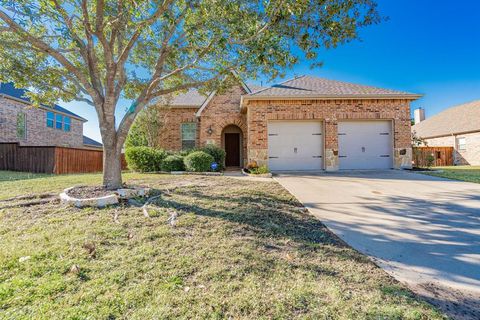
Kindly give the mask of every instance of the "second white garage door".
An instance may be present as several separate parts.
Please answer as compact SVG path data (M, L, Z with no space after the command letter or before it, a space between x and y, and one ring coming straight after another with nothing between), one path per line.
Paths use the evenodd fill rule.
M272 121L268 123L268 144L269 166L271 171L320 170L324 167L322 161L323 153L323 142L322 123L318 121Z
M391 121L345 121L338 123L339 162L340 169L388 169L392 168L392 126Z

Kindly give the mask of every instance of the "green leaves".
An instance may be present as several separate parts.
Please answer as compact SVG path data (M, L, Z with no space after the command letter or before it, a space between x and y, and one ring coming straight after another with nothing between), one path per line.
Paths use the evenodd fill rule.
M323 47L329 48L358 38L358 28L381 21L374 2L369 0L281 0L259 1L234 0L230 1L207 0L195 1L154 1L142 0L121 2L113 0L85 2L83 7L73 0L8 1L2 0L0 10L21 26L24 31L63 55L80 72L71 79L71 70L67 70L64 63L11 27L4 19L0 19L2 28L7 29L0 33L0 42L5 49L1 54L0 81L12 81L39 87L40 91L59 85L58 98L75 98L80 95L81 89L96 90L103 98L110 87L117 86L123 97L134 98L142 93L151 82L152 78L158 78L194 61L193 65L156 84L152 91L168 88L171 83L175 85L196 81L213 81L215 75L233 69L240 70L243 76L254 78L259 75L275 77L286 68L293 67L301 56L317 64L318 50ZM61 97L64 85L77 89L69 95ZM126 96L123 88L131 82L136 83L132 92ZM128 57L124 65L118 65L120 56L126 52ZM14 63L20 72L9 73ZM138 36L129 50L129 41L135 38L137 32ZM78 79L79 74L84 76L85 80ZM132 70L137 71L133 77Z

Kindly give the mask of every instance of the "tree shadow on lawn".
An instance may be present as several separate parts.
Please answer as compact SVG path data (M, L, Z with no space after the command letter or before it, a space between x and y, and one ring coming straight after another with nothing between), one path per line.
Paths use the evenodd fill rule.
M305 255L321 256L330 259L350 262L365 269L358 269L359 274L366 269L377 268L369 258L352 248L334 234L320 221L304 210L303 206L293 198L286 199L267 192L260 192L256 190L251 194L224 195L212 192L208 187L191 187L180 189L169 195L165 194L153 203L161 207L173 208L186 213L190 212L200 216L224 220L240 226L231 231L238 237L247 237L253 234L257 240L258 250L268 253L285 250L284 240L288 238L289 246ZM398 283L390 276L385 273L382 280L378 282L371 290L379 290L385 295L395 298L406 296L419 302L420 298ZM296 267L311 271L319 276L324 275L336 277L344 284L353 280L344 274L342 270L335 270L324 268L316 264L302 261ZM265 255L261 257L266 264L272 266L272 258ZM187 202L181 200L183 196L193 198L193 201ZM161 189L155 192L162 193Z

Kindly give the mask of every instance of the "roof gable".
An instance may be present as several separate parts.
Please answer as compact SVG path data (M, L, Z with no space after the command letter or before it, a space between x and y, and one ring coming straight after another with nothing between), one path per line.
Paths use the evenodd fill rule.
M321 78L309 76L301 76L252 93L246 96L247 99L264 98L394 98L408 98L415 99L421 97L418 95L401 91L380 88Z
M437 114L419 123L412 126L412 131L415 131L416 135L423 138L437 137L469 132L480 131L480 100L475 101L452 107Z
M218 94L217 91L213 91L208 97L197 112L196 113L196 117L200 117L202 113L210 104L210 103L217 95ZM251 91L244 83L240 83L240 84L229 89L225 94L229 94L233 88L238 87L240 87L244 93L250 93ZM241 102L241 99L242 95L240 95L239 98ZM240 107L240 102L239 104L239 109Z
M13 83L0 83L0 95L4 95L4 96L13 98L17 100L20 100L26 103L31 104L31 100L25 95L29 90L16 88ZM49 106L49 105L42 104L41 107L45 109L49 109L77 118L82 121L88 121L80 116L58 105Z

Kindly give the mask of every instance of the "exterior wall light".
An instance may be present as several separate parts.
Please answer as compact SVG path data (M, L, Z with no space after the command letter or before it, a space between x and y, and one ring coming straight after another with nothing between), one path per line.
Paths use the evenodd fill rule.
M208 136L209 134L210 136L213 132L213 130L211 126L207 129Z

